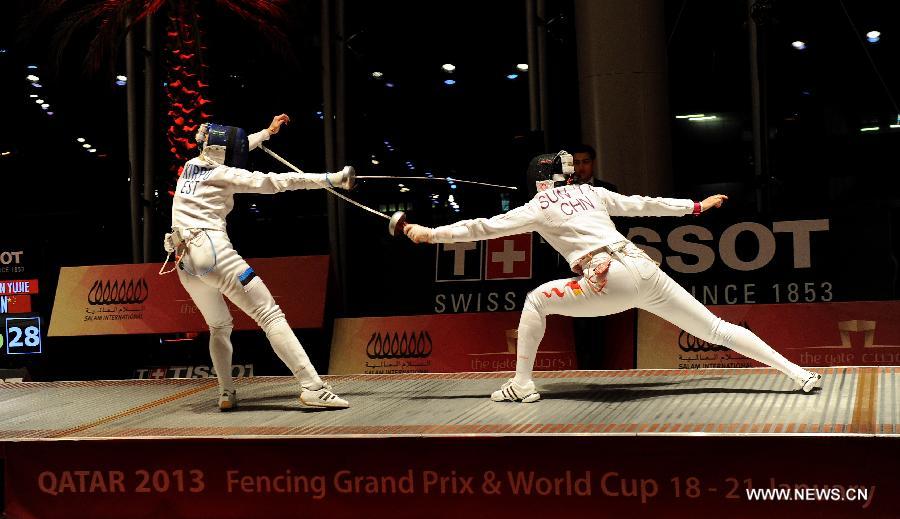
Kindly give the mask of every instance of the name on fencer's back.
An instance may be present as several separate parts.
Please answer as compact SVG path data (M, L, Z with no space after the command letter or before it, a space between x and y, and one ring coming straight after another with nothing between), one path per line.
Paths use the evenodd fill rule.
M537 199L540 209L545 210L558 207L560 212L567 216L570 216L580 212L595 210L597 205L588 197L591 193L589 186L586 194L582 185L567 185L543 192L537 195Z
M179 184L178 191L183 194L193 194L195 191L197 186L200 182L209 178L212 172L212 168L205 167L194 164L187 164L180 177L178 183Z

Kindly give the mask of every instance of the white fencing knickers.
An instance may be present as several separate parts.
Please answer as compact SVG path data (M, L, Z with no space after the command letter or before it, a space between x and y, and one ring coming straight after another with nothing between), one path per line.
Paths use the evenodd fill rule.
M535 355L546 328L546 316L553 314L577 317L601 316L614 314L633 308L639 308L655 314L694 336L709 343L727 347L745 356L777 369L794 380L803 380L810 375L807 371L786 359L749 330L725 321L715 315L663 271L638 247L626 240L603 248L583 265L584 276L545 283L528 294L523 309L518 329L516 383L524 384L531 379ZM586 277L606 261L610 261L605 287L597 292L597 280Z
M322 382L299 341L288 324L282 311L263 282L234 249L226 233L222 231L193 229L185 239L188 251L183 258L185 268L197 275L192 275L179 267L178 274L181 282L200 311L210 330L210 353L221 389L233 389L233 382L231 377L233 348L230 339L232 328L232 317L223 298L223 294L257 323L265 333L272 347L278 356L287 366L303 387L318 387Z

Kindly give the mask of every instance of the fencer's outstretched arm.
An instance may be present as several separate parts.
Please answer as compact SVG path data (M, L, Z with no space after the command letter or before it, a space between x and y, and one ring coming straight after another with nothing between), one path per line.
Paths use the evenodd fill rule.
M480 218L461 221L432 229L418 225L408 224L403 230L410 239L417 243L447 243L477 241L524 233L534 230L534 224L536 216L535 209L532 204L525 204L506 213L489 218Z
M643 196L637 195L627 196L598 187L594 187L594 191L599 191L606 204L607 211L610 216L680 216L695 213L695 204L693 200Z
M607 211L610 216L680 216L688 214L698 214L714 207L719 207L729 198L725 195L718 194L709 197L698 203L693 202L692 200L642 196L638 195L626 196L602 188L594 187L595 191L600 191L601 195L606 201Z
M304 189L318 189L329 185L328 175L335 176L330 181L335 185L341 181L340 173L320 174L287 172L289 173L265 173L257 171L250 171L239 168L225 168L221 175L221 180L235 193L245 193L274 194L286 191Z

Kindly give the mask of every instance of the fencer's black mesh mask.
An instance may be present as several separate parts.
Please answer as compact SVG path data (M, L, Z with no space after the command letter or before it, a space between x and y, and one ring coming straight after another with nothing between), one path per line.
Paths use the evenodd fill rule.
M197 141L201 148L201 157L216 164L242 168L246 166L249 148L249 143L247 135L244 129L237 127L209 123L201 126L197 136Z
M536 192L573 183L574 177L574 157L563 149L559 152L551 154L542 154L533 158L529 164L527 172L527 183L532 197Z

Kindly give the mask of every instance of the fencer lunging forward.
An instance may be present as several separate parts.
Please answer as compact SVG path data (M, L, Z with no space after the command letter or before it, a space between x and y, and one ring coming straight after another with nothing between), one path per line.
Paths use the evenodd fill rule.
M326 186L350 189L354 177L352 167L338 173L322 174L253 172L243 169L247 153L278 132L282 124L289 123L289 118L283 114L274 118L268 128L248 136L240 128L210 124L203 124L197 135L201 155L186 162L176 187L172 211L172 233L166 235L165 246L167 251L176 253L179 279L197 306L210 330L209 350L219 383L218 404L221 411L236 407L236 394L232 377L232 317L223 298L223 294L262 328L277 355L288 367L300 384L300 402L308 406L331 408L347 408L348 402L334 394L330 386L322 381L263 281L234 249L226 232L226 217L233 207L235 193L257 193L270 194L299 189L314 189Z
M404 232L415 243L454 243L488 239L532 231L537 232L566 259L578 277L547 282L529 293L524 304L518 328L516 375L490 396L495 401L535 402L540 398L532 378L535 355L545 331L547 314L557 314L579 317L609 315L636 307L652 312L689 333L712 344L723 345L743 355L777 369L795 381L797 388L807 392L820 385L821 376L800 367L786 359L749 330L725 321L716 316L664 272L641 250L616 230L609 216L679 216L699 213L721 205L728 198L724 195L714 195L700 202L683 199L624 196L599 187L573 183L539 192L526 204L494 218L465 220L434 229L412 224L405 225Z

